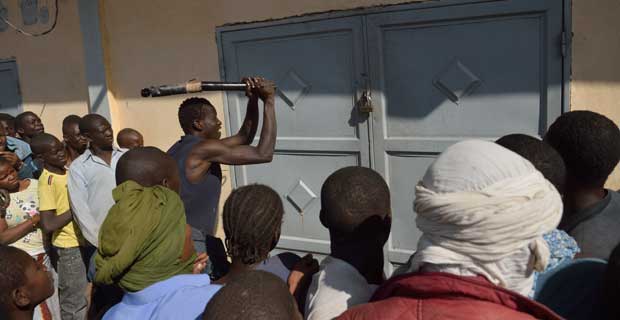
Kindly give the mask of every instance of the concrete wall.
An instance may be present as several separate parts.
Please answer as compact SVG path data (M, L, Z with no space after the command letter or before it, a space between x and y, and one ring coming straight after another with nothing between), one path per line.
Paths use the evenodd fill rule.
M71 113L81 115L88 113L87 94L87 88L85 79L82 40L80 30L77 6L77 0L60 0L58 22L56 28L48 35L34 38L22 35L10 28L0 33L0 59L15 58L17 63L24 110L29 110L41 115L47 131L61 137L61 123L65 116ZM1 1L8 6L8 19L18 26L22 26L22 18L19 6L20 1ZM55 8L53 1L48 1L50 17L47 25L38 24L31 26L23 26L25 30L32 33L40 32L48 29L52 22Z
M615 123L620 124L620 19L620 0L573 0L573 17L572 21L574 34L573 43L573 50L571 92L571 110L590 110L604 114L612 119ZM620 188L620 165L608 181L608 186L616 189Z

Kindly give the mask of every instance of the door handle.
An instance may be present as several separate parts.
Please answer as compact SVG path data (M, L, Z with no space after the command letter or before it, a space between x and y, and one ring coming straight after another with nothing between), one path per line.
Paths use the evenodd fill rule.
M369 90L364 90L361 97L358 102L358 107L360 112L365 113L369 113L373 112L372 100L371 93Z

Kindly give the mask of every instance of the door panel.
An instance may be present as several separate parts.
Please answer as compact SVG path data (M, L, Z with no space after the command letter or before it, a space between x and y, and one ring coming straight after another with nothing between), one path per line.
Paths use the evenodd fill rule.
M506 134L519 132L534 135L542 135L548 125L562 112L562 59L559 47L559 41L562 29L562 2L554 0L519 0L458 5L439 8L414 10L368 15L367 20L369 66L375 110L372 117L374 160L375 168L386 177L392 192L393 219L392 234L387 249L390 262L397 264L404 263L415 249L420 233L416 227L412 204L415 184L422 176L433 159L448 146L460 140L470 138L495 139Z
M237 186L253 183L262 183L271 186L281 195L286 212L278 249L329 253L329 239L327 230L320 224L319 217L321 185L328 175L339 168L353 165L370 166L369 140L367 122L358 116L355 106L361 81L361 74L365 72L363 50L362 17L347 18L226 32L222 32L221 37L226 80L235 82L245 75L258 75L275 80L278 86L278 95L276 106L278 136L273 163L234 168ZM243 120L247 100L241 93L227 93L227 99L231 133L237 132Z
M17 68L14 61L0 61L0 112L10 114L16 116L21 110L21 96L19 90Z

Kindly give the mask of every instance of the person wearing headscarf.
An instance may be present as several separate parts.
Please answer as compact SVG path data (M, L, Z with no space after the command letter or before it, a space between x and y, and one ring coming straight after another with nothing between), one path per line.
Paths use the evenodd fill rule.
M546 307L525 297L532 289L535 270L542 271L547 266L550 254L542 235L556 228L560 221L563 207L559 193L530 162L517 154L492 142L471 140L458 143L445 150L429 168L415 189L414 209L417 214L416 223L423 234L419 240L417 250L401 273L386 282L376 291L369 304L356 307L340 315L341 319L469 319L562 319Z
M207 302L222 287L211 283L208 275L199 274L204 268L204 254L199 260L194 250L191 239L191 230L186 221L184 206L179 194L179 174L174 160L162 151L153 147L140 147L129 151L121 157L117 165L116 176L117 187L113 191L114 205L110 210L99 231L99 246L95 258L96 270L94 281L96 285L114 285L120 287L125 293L121 301L106 312L103 319L141 319L162 318L195 319L201 315Z

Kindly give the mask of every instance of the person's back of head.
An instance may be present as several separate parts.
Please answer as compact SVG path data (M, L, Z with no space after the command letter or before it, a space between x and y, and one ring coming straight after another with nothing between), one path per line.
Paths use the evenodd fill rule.
M561 194L563 193L566 181L566 168L563 160L559 153L552 147L546 143L536 138L523 134L510 134L498 139L496 143L518 154L531 162L537 170L541 172L545 178L551 182Z
M209 302L206 307L202 319L217 320L222 319L233 320L237 319L276 320L288 320L303 319L298 311L294 298L289 292L287 285L275 275L262 271L247 271L227 283Z
M19 249L10 246L0 245L0 283L0 312L3 320L5 316L9 319L18 318L19 313L27 314L32 311L35 307L54 294L53 281L51 275L44 266L38 265L31 256Z
M131 180L145 187L151 187L157 185L161 185L169 188L178 193L180 190L180 179L178 169L176 163L172 157L155 147L140 147L128 151L119 159L116 169L116 181L118 186L127 181Z
M283 205L279 195L268 186L256 184L241 187L233 191L225 202L223 212L223 219L226 247L229 255L234 260L240 261L247 266L266 260L270 251L274 249L279 239L284 212Z
M616 124L605 116L591 111L572 111L562 115L552 124L545 135L544 140L558 151L565 162L569 187L576 188L602 188L611 173L620 160L620 130Z
M130 128L125 128L118 132L117 139L117 143L119 147L127 149L133 149L139 147L144 147L144 139L141 133L134 129Z
M391 222L391 212L390 191L384 179L376 172L371 169L362 167L347 167L338 170L330 175L323 184L321 191L321 207L320 218L321 222L330 232L332 246L342 243L358 243L367 246L371 245L382 247L387 240L390 232Z

